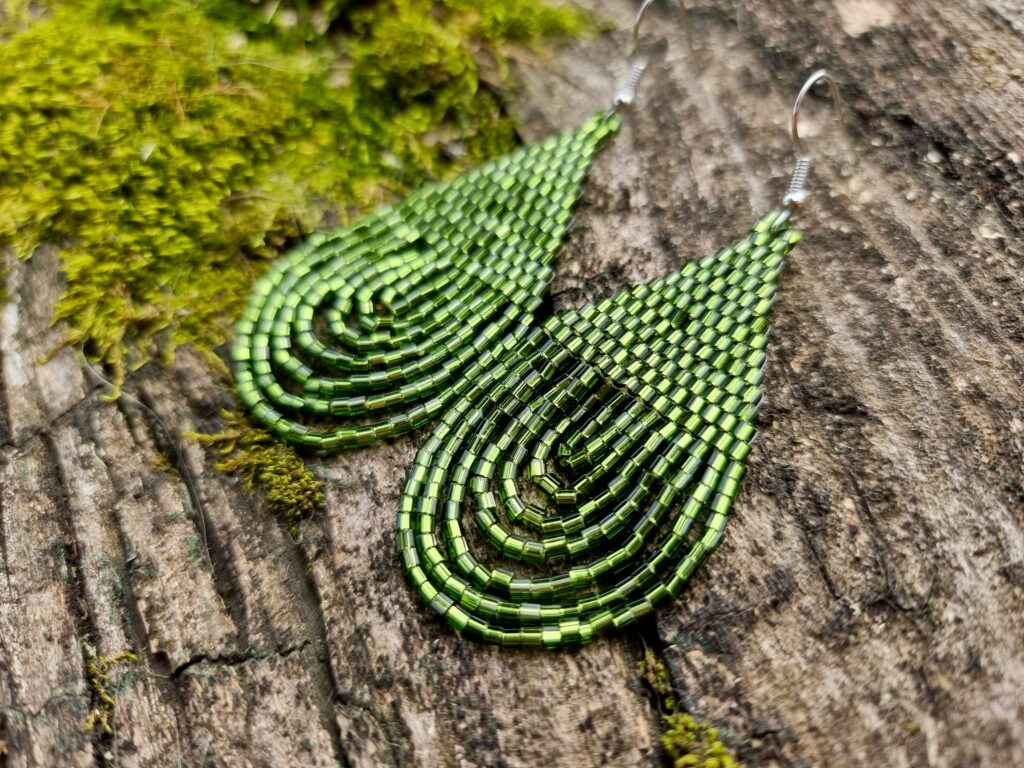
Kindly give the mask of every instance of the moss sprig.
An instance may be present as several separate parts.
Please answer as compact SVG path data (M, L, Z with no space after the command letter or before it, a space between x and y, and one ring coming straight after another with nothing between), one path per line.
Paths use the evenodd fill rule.
M128 650L109 656L97 654L95 649L89 643L82 643L86 661L86 669L94 699L94 705L87 716L83 727L84 733L92 733L98 728L107 735L113 735L113 728L110 722L110 718L116 705L116 701L109 687L112 667L122 663L133 663L137 661L137 656Z
M639 675L656 697L665 729L659 739L674 768L742 768L738 762L721 739L719 730L706 721L697 719L680 707L674 693L667 665L652 649L648 648L643 659L638 662L637 669Z
M302 520L323 509L324 497L322 483L308 468L294 448L277 440L269 433L255 426L242 414L235 410L221 413L226 427L218 433L187 435L202 444L216 448L223 458L214 465L218 471L242 476L249 490L259 485L265 496L268 507L283 523L290 534L297 535Z

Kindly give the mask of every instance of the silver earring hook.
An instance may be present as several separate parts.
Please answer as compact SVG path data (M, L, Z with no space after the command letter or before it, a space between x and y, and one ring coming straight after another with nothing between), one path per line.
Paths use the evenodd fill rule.
M826 82L829 87L836 113L835 118L836 122L841 124L844 119L844 105L837 84L827 70L821 69L813 73L803 85L794 103L791 119L791 134L794 144L800 153L804 154L798 128L799 113L804 99L811 89L820 82Z
M654 0L642 0L635 17L630 36L630 47L628 58L630 65L630 70L625 79L615 92L612 105L609 111L613 113L623 106L629 106L635 98L637 88L648 64L647 58L638 54L641 22L647 9L653 4Z
M784 206L789 209L796 209L806 200L810 193L806 185L812 163L812 157L805 152L798 128L799 113L804 99L814 86L820 82L825 82L829 87L836 112L835 120L842 125L844 114L843 104L837 83L825 69L821 69L811 74L802 87L794 103L791 119L791 137L798 156L789 187L783 199Z
M629 55L631 59L635 57L639 46L640 25L644 15L648 8L653 4L654 0L642 0L641 4L636 14L631 32L631 46Z

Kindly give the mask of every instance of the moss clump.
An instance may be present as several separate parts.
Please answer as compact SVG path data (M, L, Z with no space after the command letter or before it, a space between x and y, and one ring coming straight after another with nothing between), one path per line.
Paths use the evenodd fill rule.
M119 387L127 369L188 341L209 355L225 338L263 264L302 233L384 200L426 177L444 176L514 144L514 130L494 93L479 86L478 57L501 58L497 48L505 39L534 45L548 35L580 32L584 22L578 13L547 8L542 1L376 0L252 4L246 0L67 0L28 13L29 4L9 1L0 22L0 241L25 257L44 241L60 242L67 287L55 316L69 325L69 340L109 367ZM324 39L312 33L328 28L340 31ZM287 11L295 24L272 18ZM297 45L296 35L314 41Z
M637 669L640 676L655 694L665 727L660 741L674 768L741 768L739 763L720 739L718 730L705 721L700 721L678 707L667 668L663 660L652 649L647 649L645 656L638 664Z
M710 726L707 722L695 720L692 716L684 712L675 712L665 717L666 729L660 740L675 768L686 768L690 766L705 768L739 768L739 764L719 737L718 729Z
M214 434L193 434L189 436L205 445L217 447L224 458L215 465L219 471L238 474L244 478L249 489L258 484L263 489L269 509L282 519L288 531L297 536L299 524L305 517L323 509L324 497L321 481L315 477L292 447L279 441L269 433L252 425L243 415L237 412L225 412L226 429Z
M83 728L86 733L91 733L98 727L108 735L114 734L110 719L116 703L109 689L111 667L123 662L133 663L137 661L136 655L128 650L111 656L97 655L94 648L87 643L83 643L83 648L86 659L86 669L93 692L95 702L86 719Z
M637 671L641 678L658 697L659 704L671 710L675 708L675 699L672 689L671 681L666 664L652 649L647 648L643 659L637 663Z

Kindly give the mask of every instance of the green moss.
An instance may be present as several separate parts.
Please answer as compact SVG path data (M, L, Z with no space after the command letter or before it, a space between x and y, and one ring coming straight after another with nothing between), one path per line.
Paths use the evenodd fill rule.
M637 663L637 671L641 678L658 698L659 704L670 710L675 709L675 700L672 688L671 679L665 662L652 649L647 648L643 659Z
M292 447L279 441L269 433L252 425L243 415L237 412L222 413L227 427L219 433L190 435L201 443L218 448L224 458L215 466L219 471L242 475L250 489L258 484L264 492L269 509L282 519L288 530L295 536L302 518L322 509L324 502L322 484L310 471Z
M698 721L685 712L674 712L664 717L667 727L660 740L668 755L674 768L685 768L691 766L703 768L740 768L739 764L719 737L718 730L705 721Z
M638 664L638 673L655 695L665 728L659 739L674 768L740 768L740 765L719 737L719 731L707 722L695 718L678 706L672 687L670 675L664 661L652 649L647 649L645 656Z
M207 550L203 540L198 534L190 534L186 541L186 547L193 562L197 567L201 566L206 559L207 555Z
M110 688L110 671L113 666L122 663L133 663L138 660L134 653L126 651L111 656L97 655L95 649L87 643L82 643L86 661L86 669L93 692L94 704L87 717L83 727L86 733L92 733L98 726L102 732L108 735L113 735L113 728L110 722L110 718L116 703Z
M128 369L188 341L209 355L226 338L253 281L268 260L304 232L386 200L426 177L444 176L513 145L514 131L493 91L480 87L478 59L500 60L499 44L507 40L533 45L550 35L578 33L585 23L579 13L548 8L540 0L464 2L460 0L378 0L252 4L246 0L64 0L31 17L25 3L7 2L0 28L0 241L26 257L42 242L60 242L67 288L55 316L68 324L68 341L109 367L118 386Z

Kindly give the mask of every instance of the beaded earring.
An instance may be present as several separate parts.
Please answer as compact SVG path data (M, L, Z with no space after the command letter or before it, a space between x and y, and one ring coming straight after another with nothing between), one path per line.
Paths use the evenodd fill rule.
M404 570L424 600L460 632L500 645L558 647L589 642L605 630L631 625L665 599L677 597L695 570L718 545L740 485L755 429L771 311L781 268L801 234L790 226L793 213L805 199L810 157L801 152L783 207L762 217L744 239L673 274L633 287L596 304L555 315L502 355L451 406L415 458L399 508L397 543ZM804 97L816 82L828 82L838 111L842 109L835 81L823 70L812 74L795 101L791 130L798 149L797 115ZM524 563L513 570L483 562L469 550L471 539L494 546L497 556ZM536 566L555 563L557 573L538 577Z
M593 115L575 132L552 137L476 167L450 182L430 185L348 227L314 234L278 262L257 282L237 329L232 355L238 397L258 420L281 439L323 450L367 445L409 432L431 421L506 349L525 338L552 277L551 264L562 243L591 161L605 139L619 128L618 110L631 102L647 61L636 54L639 23L651 0L643 0L634 23L629 74L609 108Z

